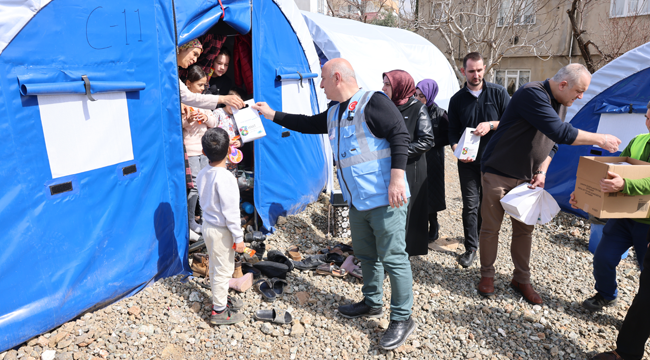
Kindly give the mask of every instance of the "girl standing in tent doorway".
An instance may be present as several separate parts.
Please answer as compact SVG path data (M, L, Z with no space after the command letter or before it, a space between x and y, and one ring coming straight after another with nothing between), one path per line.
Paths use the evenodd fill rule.
M217 124L217 119L212 111L196 107L190 107L190 115L182 120L183 134L184 145L188 156L189 166L191 171L192 183L196 183L196 177L201 169L209 165L208 159L202 152L201 138L208 128L214 128ZM188 68L188 73L185 83L189 91L195 94L201 94L208 85L206 73L197 65L193 65ZM189 188L188 198L189 225L190 229L198 234L201 234L201 226L196 222L195 211L198 207L198 193L196 187Z
M233 86L233 82L229 77L225 75L228 69L230 63L231 57L230 51L226 48L222 47L213 62L213 64L208 75L209 81L209 92L214 95L228 95Z

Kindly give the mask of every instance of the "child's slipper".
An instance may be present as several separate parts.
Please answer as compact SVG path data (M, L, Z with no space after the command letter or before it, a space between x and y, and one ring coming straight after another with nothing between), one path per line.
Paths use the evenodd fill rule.
M353 255L349 255L343 263L341 267L341 269L343 269L347 271L350 275L355 277L361 279L363 278L361 270L359 266L354 263L355 258Z
M274 290L273 289L272 284L266 279L260 279L254 283L254 285L256 289L262 296L265 301L272 302L276 300L277 296Z
M248 273L238 278L231 278L229 281L229 287L239 292L244 292L250 288L252 286L253 282L253 275L252 273Z
M297 245L292 245L287 251L292 260L297 261L301 261L302 259L302 257L299 251L299 249Z
M278 309L272 309L268 310L259 310L254 313L254 318L261 321L267 321L280 324L288 324L292 322L292 315L284 310Z
M320 265L317 269L316 272L317 274L326 275L331 275L337 277L343 277L347 275L347 271L344 269L340 269L336 264L332 262L332 263Z

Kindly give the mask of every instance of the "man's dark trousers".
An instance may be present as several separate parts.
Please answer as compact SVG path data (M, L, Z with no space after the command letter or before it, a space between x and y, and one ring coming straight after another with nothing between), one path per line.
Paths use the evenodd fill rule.
M639 360L643 358L646 343L650 334L650 256L645 256L643 267L640 278L640 284L638 292L634 299L632 304L628 310L627 314L618 335L616 352L625 360ZM650 243L650 231L648 234L648 240Z
M470 250L477 251L479 244L479 233L482 221L480 212L482 195L482 186L481 179L482 175L480 169L480 161L476 161L468 163L464 163L459 160L457 163L463 204L462 218L464 233L464 245L466 251Z

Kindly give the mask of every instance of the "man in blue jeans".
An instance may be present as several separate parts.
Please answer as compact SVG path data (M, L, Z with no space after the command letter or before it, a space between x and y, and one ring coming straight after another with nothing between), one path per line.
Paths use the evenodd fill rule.
M311 116L290 114L275 111L262 101L252 107L270 120L292 130L310 134L328 134L337 167L337 173L343 196L350 208L350 226L355 256L360 258L364 284L362 290L364 299L357 303L338 306L339 315L347 318L366 317L380 317L384 314L382 306L384 270L389 274L391 287L391 310L389 327L379 342L380 347L385 350L395 349L403 344L416 327L411 315L413 300L411 266L406 252L405 227L408 200L410 196L404 172L408 156L409 133L398 109L384 93L361 90L357 84L354 71L348 61L339 58L328 61L322 68L321 86L329 100L340 102L322 113Z
M650 229L650 218L644 219L609 219L603 230L603 236L595 251L593 262L596 294L582 303L583 307L591 311L598 311L607 306L614 306L617 302L617 295L616 268L620 261L622 256L630 247L634 246L639 266L643 271L644 258L647 250L646 235ZM600 184L602 192L622 192L627 195L650 195L650 178L636 179L625 179L613 172L608 172L609 179L602 179ZM636 136L619 156L628 157L648 162L650 161L650 133ZM650 103L647 104L648 110L645 116L646 126L650 132ZM575 201L572 193L570 202L574 208Z

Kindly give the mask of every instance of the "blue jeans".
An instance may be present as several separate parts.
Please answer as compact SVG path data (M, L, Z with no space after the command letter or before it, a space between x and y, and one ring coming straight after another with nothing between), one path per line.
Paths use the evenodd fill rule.
M647 242L646 238L650 225L641 223L630 219L609 219L603 229L603 235L601 240L596 249L593 261L593 274L596 281L595 287L596 291L607 300L614 300L617 296L616 268L620 261L623 253L633 246L636 254L639 267L643 270L643 263L647 248Z
M391 309L390 320L403 321L410 317L413 300L411 264L406 251L405 230L407 204L397 208L385 206L361 212L352 206L349 211L350 225L354 255L361 260L361 267L363 275L363 284L362 291L365 297L365 303L371 307L382 307L384 272L384 268L390 277L391 291Z

